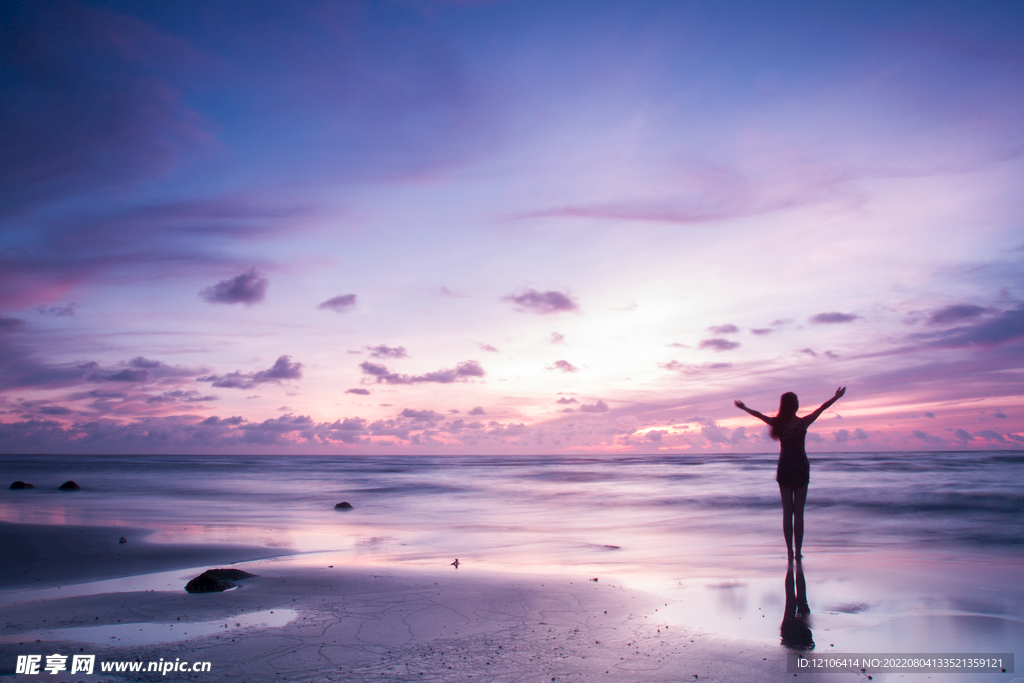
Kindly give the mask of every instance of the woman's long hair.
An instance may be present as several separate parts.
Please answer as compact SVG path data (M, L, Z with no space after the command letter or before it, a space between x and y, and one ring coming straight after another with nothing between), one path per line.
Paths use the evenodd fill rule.
M779 440L783 427L791 421L796 415L799 405L798 399L796 394L792 392L786 392L781 396L778 414L773 419L770 434L772 439Z

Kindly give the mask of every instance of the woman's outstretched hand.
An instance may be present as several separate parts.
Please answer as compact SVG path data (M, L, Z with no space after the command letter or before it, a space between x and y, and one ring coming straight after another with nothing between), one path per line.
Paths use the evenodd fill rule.
M845 393L846 389L846 387L839 387L836 391L834 398L834 399L838 399L842 397Z
M734 405L739 408L743 410L753 416L769 424L772 424L771 419L763 415L759 412L755 410L749 408L745 405L743 401L739 400L735 400Z

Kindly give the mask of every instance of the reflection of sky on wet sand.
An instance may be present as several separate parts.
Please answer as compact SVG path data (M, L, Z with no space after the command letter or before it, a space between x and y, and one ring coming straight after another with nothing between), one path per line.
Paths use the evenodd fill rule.
M1024 640L1024 622L1019 614L1024 590L1011 586L1021 566L1013 561L998 564L980 556L956 559L909 553L899 557L834 555L805 560L804 571L815 652L1007 652ZM638 568L602 573L597 566L556 567L540 562L522 563L514 569L535 574L539 580L566 580L584 582L595 577L605 586L645 590L661 596L666 604L650 615L653 625L684 628L729 639L779 645L785 605L785 562L719 568L720 574L680 578ZM273 574L275 568L336 567L385 574L397 565L492 578L510 570L499 563L462 559L457 570L442 559L381 562L374 557L343 552L318 552L263 560L236 565L256 573ZM0 596L4 601L23 601L134 591L181 591L185 582L203 568L194 568L41 590L13 592ZM98 643L114 637L137 644L169 642L183 637L168 624L130 624L111 628L118 631L69 629L67 633L46 631L47 640L70 639ZM262 612L189 626L189 637L214 633L226 623L284 625L280 614L270 621Z
M64 641L112 646L129 645L149 645L176 642L215 634L236 637L244 635L238 631L255 627L281 627L294 620L299 615L295 609L277 609L246 613L216 620L200 622L106 624L102 625L30 632L0 638L1 643L23 643L44 638L48 643Z
M113 593L159 591L182 591L187 582L209 567L199 567L144 574L133 576L37 589L4 591L0 592L0 604L7 602L25 602L39 600L59 599Z
M958 560L909 553L902 556L834 556L805 560L804 567L811 626L816 652L1009 652L1024 641L1024 620L1019 613L1024 591L1014 579L1022 569L1019 562L994 563L988 558L977 557ZM785 566L780 563L776 575L766 571L731 579L700 577L678 581L674 587L662 587L661 593L675 602L658 611L669 624L698 625L698 629L739 639L779 644L785 601Z

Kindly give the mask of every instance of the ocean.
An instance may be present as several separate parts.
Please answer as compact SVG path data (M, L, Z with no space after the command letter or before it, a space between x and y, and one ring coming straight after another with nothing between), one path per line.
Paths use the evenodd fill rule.
M388 456L2 456L2 487L17 479L32 482L36 490L6 491L0 498L0 520L26 523L142 526L161 531L156 540L259 543L296 551L341 550L386 561L415 562L447 558L528 566L629 565L683 570L697 559L713 564L718 556L784 553L778 488L774 481L775 454L722 454L711 455L468 457ZM807 503L805 552L911 547L1020 555L1024 547L1024 451L812 454L812 476ZM75 480L83 489L70 494L56 489L65 480ZM351 502L353 511L334 511L335 503Z

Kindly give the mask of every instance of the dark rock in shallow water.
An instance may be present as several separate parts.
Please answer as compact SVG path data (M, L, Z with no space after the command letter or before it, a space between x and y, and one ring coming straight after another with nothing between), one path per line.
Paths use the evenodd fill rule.
M230 581L257 577L257 575L238 569L229 568L210 569L203 573L213 576L218 579Z
M120 543L122 544L127 543L127 540L124 536L120 537L119 542Z
M226 568L210 569L189 581L186 585L185 590L190 593L220 592L235 587L234 581L255 577L256 575L237 569Z
M12 483L9 488L13 490L22 489L30 489L35 488L34 485L19 480Z
M346 502L341 502L336 504L334 509L339 510L339 509L346 510L353 509L353 507L350 503Z
M232 583L218 579L205 572L189 581L186 585L185 590L190 593L220 592L228 589L234 587Z
M59 488L59 490L80 490L81 487L75 482L70 480L62 484Z

